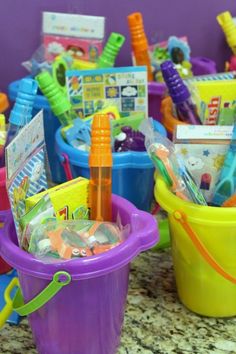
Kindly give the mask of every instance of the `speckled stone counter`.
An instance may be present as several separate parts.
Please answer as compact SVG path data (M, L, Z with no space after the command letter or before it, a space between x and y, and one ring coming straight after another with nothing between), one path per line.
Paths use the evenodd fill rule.
M177 297L173 273L172 263L169 249L155 253L150 251L142 254L132 263L128 301L125 315L125 319L122 333L121 344L117 354L167 354L171 353L182 354L224 354L222 353L231 354L236 353L236 317L231 319L217 319L203 318L190 312L181 305ZM25 318L18 327L6 325L0 333L0 354L36 354L37 352L33 343L30 329Z

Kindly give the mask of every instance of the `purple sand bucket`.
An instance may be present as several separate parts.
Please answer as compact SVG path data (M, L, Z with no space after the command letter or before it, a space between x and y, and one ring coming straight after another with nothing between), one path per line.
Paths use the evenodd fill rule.
M6 220L12 219L12 216L11 211L9 208L8 210L4 210L0 211L0 228L4 227L4 223L8 221ZM0 275L3 274L7 273L13 268L9 265L0 257ZM0 236L0 237L4 237L4 234Z
M17 269L25 304L30 306L35 297L39 298L45 288L51 286L53 277L58 272L67 272L71 277L69 284L60 285L60 291L47 302L42 302L38 309L29 315L29 320L38 352L44 354L115 354L119 344L128 288L129 270L129 263L141 252L150 248L156 244L159 238L156 220L148 213L138 210L128 201L113 194L112 200L113 214L113 221L119 216L123 225L130 224L131 228L130 234L124 242L118 246L105 253L91 257L68 261L62 261L52 264L46 264L21 249L17 245L17 240L13 221L5 224L5 238L0 230L0 253L4 259ZM57 280L58 284L62 284L65 279Z

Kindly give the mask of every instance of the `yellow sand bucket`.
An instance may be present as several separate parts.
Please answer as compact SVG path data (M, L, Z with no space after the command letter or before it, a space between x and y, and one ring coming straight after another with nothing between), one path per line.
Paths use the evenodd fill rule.
M203 206L197 205L180 199L170 192L165 183L160 176L157 176L154 194L157 201L163 209L168 212L171 240L172 254L176 281L179 298L186 307L194 312L205 316L218 317L228 317L236 315L236 208L222 208Z

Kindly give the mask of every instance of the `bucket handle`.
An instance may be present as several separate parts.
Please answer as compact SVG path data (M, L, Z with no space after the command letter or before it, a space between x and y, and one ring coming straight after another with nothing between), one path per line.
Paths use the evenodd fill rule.
M209 252L207 249L198 237L187 221L187 217L182 211L176 210L175 210L173 214L174 217L177 222L179 222L186 232L194 245L201 255L210 266L219 274L226 279L234 284L236 284L236 278L231 275L222 268L215 259Z
M15 287L19 287L19 282L17 277L14 277L8 285L6 289L5 288L4 297L5 303L6 303L2 310L0 312L0 329L2 328L7 320L10 316L13 310L13 301L11 297L11 293L12 291Z
M0 325L3 326L7 319L10 315L13 310L21 316L26 316L38 310L56 295L64 286L68 285L71 281L71 276L68 272L62 271L57 271L54 275L52 280L47 287L43 290L35 297L26 304L24 302L21 290L19 286L18 278L14 278L12 282L8 286L5 292L6 305L0 313ZM13 299L10 298L10 293L12 289L17 286L18 287L17 291ZM17 282L14 280L17 279Z
M73 179L73 177L70 165L69 156L67 154L63 153L62 152L61 157L62 162L61 162L64 169L65 174L67 179L67 181L69 181Z

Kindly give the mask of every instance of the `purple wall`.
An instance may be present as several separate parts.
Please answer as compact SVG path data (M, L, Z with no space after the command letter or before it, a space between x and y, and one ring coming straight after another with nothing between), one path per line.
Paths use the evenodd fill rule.
M0 6L1 47L0 66L0 91L6 91L7 85L14 80L20 78L26 74L25 69L21 67L20 63L29 58L40 43L41 17L41 10L97 15L107 16L106 31L107 35L112 31L117 31L127 36L126 42L119 55L118 62L121 66L130 64L130 45L126 18L129 13L140 10L143 14L146 32L150 43L168 38L169 35L187 35L192 49L192 56L202 55L213 59L217 62L218 70L223 71L224 63L230 56L230 51L225 42L223 34L216 21L216 15L223 11L230 10L233 16L236 16L236 5L235 0L199 0L195 1L183 0L176 1L172 0L115 0L9 0L5 1L1 0Z

